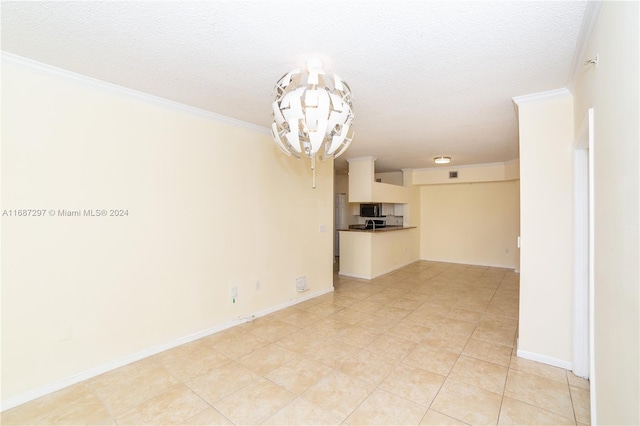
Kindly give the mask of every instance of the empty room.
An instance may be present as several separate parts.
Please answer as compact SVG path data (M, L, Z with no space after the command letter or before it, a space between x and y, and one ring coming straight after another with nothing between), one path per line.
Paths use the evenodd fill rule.
M186 2L1 1L0 287L0 422L7 425L138 425L142 424L273 425L516 425L636 425L640 423L640 171L639 1L350 1L219 0Z

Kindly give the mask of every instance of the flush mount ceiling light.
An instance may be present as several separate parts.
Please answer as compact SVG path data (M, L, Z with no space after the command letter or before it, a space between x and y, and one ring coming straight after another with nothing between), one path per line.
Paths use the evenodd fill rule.
M437 164L449 164L451 161L451 157L445 156L434 157L434 162Z
M352 95L349 86L337 75L326 72L320 59L308 59L306 70L295 69L284 75L275 85L275 100L272 105L273 112L272 135L277 145L285 154L299 158L304 155L310 159L313 176L313 188L315 188L315 166L316 156L320 153L320 160L339 157L348 147L353 139L353 122Z

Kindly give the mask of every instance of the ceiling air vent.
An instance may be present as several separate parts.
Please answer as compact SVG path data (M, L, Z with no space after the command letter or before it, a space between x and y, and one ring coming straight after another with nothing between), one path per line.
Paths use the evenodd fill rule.
M449 178L451 179L458 178L458 171L450 171L449 174Z

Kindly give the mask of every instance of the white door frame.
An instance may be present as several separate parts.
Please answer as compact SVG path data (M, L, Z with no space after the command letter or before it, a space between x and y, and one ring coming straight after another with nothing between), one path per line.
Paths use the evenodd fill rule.
M587 119L582 124L574 142L574 233L573 301L572 350L572 370L578 377L589 378L589 227L589 132Z
M577 134L574 144L574 256L573 317L572 370L576 375L590 379L592 420L595 416L594 340L594 227L594 172L593 145L594 141L593 124L593 108L590 108Z

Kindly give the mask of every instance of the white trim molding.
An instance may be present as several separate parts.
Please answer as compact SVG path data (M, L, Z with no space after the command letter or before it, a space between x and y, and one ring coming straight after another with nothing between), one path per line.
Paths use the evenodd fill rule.
M440 259L428 258L422 258L419 260L424 261L455 264L458 265L464 265L475 266L496 268L515 271L513 272L518 272L513 265L505 265L482 263L471 263L467 261L460 261Z
M558 359L544 355L539 354L518 349L517 352L517 356L521 358L530 360L561 368L568 370L572 370L572 362Z
M376 274L369 276L362 275L358 274L346 273L339 270L339 275L342 276L360 279L371 280L382 276L390 273L419 261L421 259L417 259L399 265Z
M133 99L197 117L233 125L267 134L271 134L271 129L266 127L261 126L177 102L124 87L59 68L3 51L2 50L1 55L2 66L6 63L11 63L27 67L37 72L54 76L73 81L79 84L110 93Z
M339 271L338 275L346 277L360 279L366 280L370 280L373 278L363 275L357 274L347 273L340 271Z
M513 97L512 99L515 104L518 105L546 100L568 96L572 96L571 92L566 88L560 88L556 89L547 91Z
M597 384L595 368L595 248L595 155L594 108L589 108L588 113L588 136L589 152L588 156L589 168L589 180L588 184L589 188L589 232L588 236L589 242L589 278L588 282L589 292L589 376L590 384L590 398L591 418L594 425L597 420L597 406L596 402L597 394Z
M257 312L204 330L166 342L108 363L92 368L80 373L29 391L7 399L0 401L0 412L10 409L25 403L105 373L167 350L202 338L250 321L255 319L334 291L333 287L323 290L317 291L297 299L293 299L275 306Z
M590 348L590 316L592 311L589 306L590 292L590 254L593 250L593 242L589 235L594 213L590 207L593 196L593 184L590 180L593 173L593 160L588 160L591 154L589 149L592 138L591 132L594 109L590 108L576 135L573 146L574 176L574 253L573 286L572 364L574 374L584 378L590 378L590 359L592 355Z

